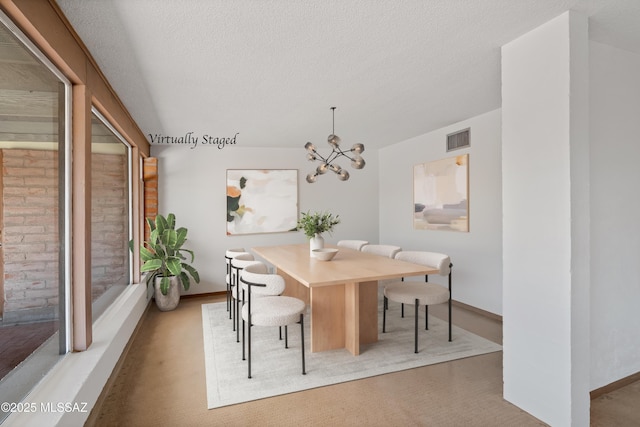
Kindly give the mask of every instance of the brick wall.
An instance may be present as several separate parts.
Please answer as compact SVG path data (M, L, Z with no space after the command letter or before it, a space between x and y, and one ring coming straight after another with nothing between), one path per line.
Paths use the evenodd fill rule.
M25 150L13 150L2 150L2 160L3 186L2 191L3 225L4 299L3 319L14 318L21 321L20 312L30 313L25 317L35 320L49 319L54 318L58 303L58 257L59 245L58 222L58 155L55 151Z
M58 231L58 158L56 151L7 149L2 151L2 197L3 217L4 306L2 312L4 322L45 320L57 317L58 297L58 254L60 237ZM92 296L94 301L112 285L123 285L128 283L128 238L127 207L128 197L126 183L127 164L125 156L102 154L92 154Z
M102 154L92 153L92 160L92 292L93 302L113 285L125 285L129 283L129 250L127 245L129 238L128 210L127 159L126 155Z

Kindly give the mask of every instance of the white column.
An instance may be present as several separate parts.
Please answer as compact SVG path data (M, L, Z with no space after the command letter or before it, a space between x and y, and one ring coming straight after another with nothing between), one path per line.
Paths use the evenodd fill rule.
M502 134L503 240L504 398L550 425L589 425L589 209L588 76L588 18L573 12L568 12L503 46L502 51Z

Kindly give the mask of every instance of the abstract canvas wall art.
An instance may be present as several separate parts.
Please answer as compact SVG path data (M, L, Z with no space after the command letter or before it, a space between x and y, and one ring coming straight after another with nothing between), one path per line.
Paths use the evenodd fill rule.
M253 170L229 169L227 173L227 235L235 235L295 231L298 218L298 170Z
M469 154L442 159L414 166L414 204L413 221L415 229L432 230L443 230L465 232L469 232L468 189L468 168Z

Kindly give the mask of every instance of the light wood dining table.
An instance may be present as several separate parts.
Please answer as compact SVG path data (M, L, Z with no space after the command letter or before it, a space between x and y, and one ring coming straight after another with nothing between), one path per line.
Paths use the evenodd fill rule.
M363 344L378 342L378 281L410 276L434 274L438 272L437 268L420 265L340 247L335 257L330 261L321 261L310 256L308 244L254 247L253 251L276 268L276 272L285 279L286 289L284 294L302 299L310 306L311 352L317 352L345 348L354 355L359 355Z

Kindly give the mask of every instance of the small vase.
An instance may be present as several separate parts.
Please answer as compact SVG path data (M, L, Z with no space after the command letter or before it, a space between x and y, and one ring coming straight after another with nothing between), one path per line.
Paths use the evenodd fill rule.
M313 249L323 249L324 247L324 238L319 234L315 234L310 240L310 257L314 257Z

